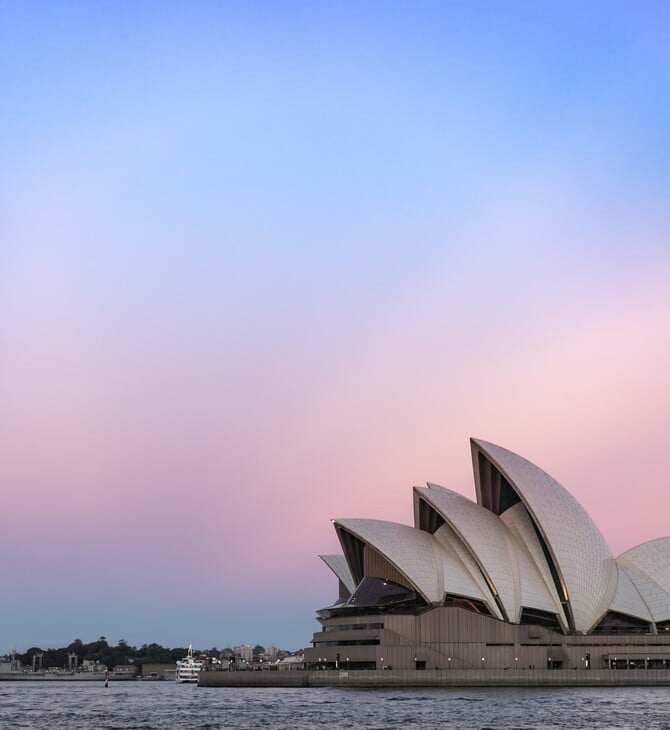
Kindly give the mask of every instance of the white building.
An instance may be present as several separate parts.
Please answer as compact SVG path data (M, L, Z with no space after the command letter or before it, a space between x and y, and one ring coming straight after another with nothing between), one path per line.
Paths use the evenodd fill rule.
M305 662L313 667L388 668L561 668L620 667L670 668L670 560L670 538L653 539L614 558L602 534L578 502L553 478L520 456L489 442L470 440L477 502L435 484L414 488L414 526L369 519L338 519L333 521L344 554L321 557L339 579L339 599L317 613L323 629L314 634L312 647L305 651Z
M252 661L253 657L253 650L251 646L247 645L239 645L233 647L233 652L235 656L247 662L248 663Z

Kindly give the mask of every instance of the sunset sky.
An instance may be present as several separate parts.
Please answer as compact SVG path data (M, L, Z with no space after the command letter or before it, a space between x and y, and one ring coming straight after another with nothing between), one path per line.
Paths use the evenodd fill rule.
M412 485L434 481L475 498L468 438L473 435L514 450L548 471L583 504L615 553L670 532L670 8L663 2L324 2L0 2L0 651L65 645L74 639L205 647L261 643L296 649L307 644L316 626L315 611L336 598L336 580L317 555L340 550L330 518L365 517L412 523Z

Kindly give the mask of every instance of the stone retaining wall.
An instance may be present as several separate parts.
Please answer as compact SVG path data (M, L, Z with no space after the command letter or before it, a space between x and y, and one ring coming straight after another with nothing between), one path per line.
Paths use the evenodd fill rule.
M212 671L200 673L198 685L204 687L365 687L372 688L395 687L436 687L539 686L543 687L604 686L670 686L670 670L538 670L395 670L338 671L240 672Z

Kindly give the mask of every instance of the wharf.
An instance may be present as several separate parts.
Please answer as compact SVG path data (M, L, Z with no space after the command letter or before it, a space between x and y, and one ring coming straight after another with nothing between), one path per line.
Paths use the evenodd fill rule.
M605 669L577 670L553 670L547 669L525 670L314 670L268 671L206 671L199 674L198 687L320 687L375 688L450 687L611 687L634 686L670 686L670 671L666 669L645 669L611 670Z

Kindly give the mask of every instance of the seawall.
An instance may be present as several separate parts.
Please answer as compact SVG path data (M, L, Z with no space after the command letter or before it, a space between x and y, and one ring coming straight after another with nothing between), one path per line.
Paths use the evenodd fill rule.
M462 687L571 687L670 686L670 670L665 669L615 670L600 669L590 670L392 670L318 671L310 670L242 672L214 671L200 672L198 685L202 687L338 687L361 688Z

